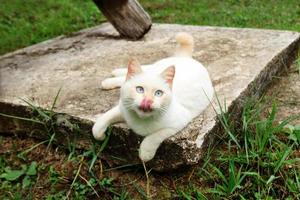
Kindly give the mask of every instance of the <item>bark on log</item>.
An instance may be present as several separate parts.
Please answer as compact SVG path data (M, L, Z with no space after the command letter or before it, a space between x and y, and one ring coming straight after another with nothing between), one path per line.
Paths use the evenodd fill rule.
M148 15L138 2L137 0L93 0L94 2L106 17L109 21L117 30L122 36L135 40L140 38L144 36L150 29L152 24L150 16Z

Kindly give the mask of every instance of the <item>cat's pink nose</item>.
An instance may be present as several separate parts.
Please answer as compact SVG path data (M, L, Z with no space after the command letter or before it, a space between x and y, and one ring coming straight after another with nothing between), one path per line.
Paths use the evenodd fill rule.
M145 98L144 98L141 103L139 107L139 109L144 111L145 112L151 112L152 110L152 108L153 100Z

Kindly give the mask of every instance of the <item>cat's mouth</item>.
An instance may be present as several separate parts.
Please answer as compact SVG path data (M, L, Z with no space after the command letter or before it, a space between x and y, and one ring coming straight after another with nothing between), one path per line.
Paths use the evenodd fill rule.
M135 110L135 111L140 118L145 118L149 117L153 115L154 111L151 107L151 109L143 109L139 108Z
M153 109L149 107L139 107L138 109L143 112L145 113L149 113L153 111Z
M152 107L153 100L145 98L144 98L140 104L138 108L139 110L145 113L153 112L151 111L153 110Z

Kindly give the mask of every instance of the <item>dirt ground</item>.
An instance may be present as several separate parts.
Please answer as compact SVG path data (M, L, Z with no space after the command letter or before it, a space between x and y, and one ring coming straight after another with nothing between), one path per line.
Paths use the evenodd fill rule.
M59 191L63 191L67 194L75 177L77 172L80 171L76 181L86 184L84 179L88 180L92 177L88 170L90 158L86 156L81 160L82 155L86 152L74 151L71 160L69 151L56 146L56 147L47 148L47 144L42 144L20 157L21 153L41 142L31 138L23 138L19 136L9 137L1 135L0 140L1 146L0 153L12 169L20 169L21 164L29 164L33 161L37 161L39 167L35 185L31 190L34 199L42 199ZM94 187L99 195L86 196L87 198L98 199L113 199L114 193L120 193L125 190L132 199L145 199L146 193L146 186L147 182L144 170L142 166L132 167L120 166L120 169L111 168L99 159L98 159L92 170L96 179L103 180L112 181L112 184L103 185L103 187ZM171 173L168 174L152 173L149 179L150 184L150 192L152 196L157 196L161 199L171 199L179 186L188 184L194 172L192 168L181 171L177 171L175 176ZM56 184L51 183L50 166L57 173L58 181ZM25 189L23 195L28 195ZM0 187L0 194L3 192Z
M52 146L47 149L47 143L37 145L40 142L30 138L0 136L0 156L4 158L6 163L13 169L19 169L22 164L30 163L37 160L38 166L38 173L34 185L31 189L32 199L41 199L54 194L62 190L65 194L76 189L72 186L73 181L87 185L85 180L89 180L91 176L88 169L91 159L85 152L81 152L62 149L58 146ZM144 169L140 166L130 166L132 167L121 166L119 170L112 168L98 158L92 170L95 178L101 181L101 186L93 187L98 193L91 196L85 196L89 199L112 199L117 193L128 192L130 197L134 199L145 199L147 184L147 180L145 176ZM272 86L266 94L267 98L274 99L278 106L277 120L280 121L292 115L296 115L300 113L300 75L296 65L294 65L282 76L277 78ZM202 183L199 177L193 176L197 167L191 167L178 172L165 174L152 172L148 181L150 184L150 194L158 199L174 199L178 198L176 194L181 186L188 185L192 181L194 185L201 187ZM272 101L267 101L267 109L271 109ZM300 123L299 118L291 123L296 124ZM33 149L24 155L24 151L33 148ZM22 195L27 195L28 190L24 190ZM8 192L0 189L0 192ZM57 180L52 181L56 176ZM23 157L19 154L23 152ZM52 175L55 170L55 176ZM70 197L75 194L71 193Z
M299 115L300 113L300 69L298 65L294 64L288 70L288 72L277 78L272 86L265 95L267 96L274 100L274 101L277 105L278 109L277 118L278 121L281 121L291 116ZM300 123L300 118L296 119L290 123L294 125ZM269 101L270 103L273 101Z

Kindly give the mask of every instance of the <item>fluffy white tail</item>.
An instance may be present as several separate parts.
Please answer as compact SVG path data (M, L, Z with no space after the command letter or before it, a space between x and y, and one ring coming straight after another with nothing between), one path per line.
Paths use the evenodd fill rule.
M194 49L194 42L193 38L190 34L183 32L181 32L177 34L175 38L177 42L178 46L176 51L175 54L177 56L187 56L191 57Z

